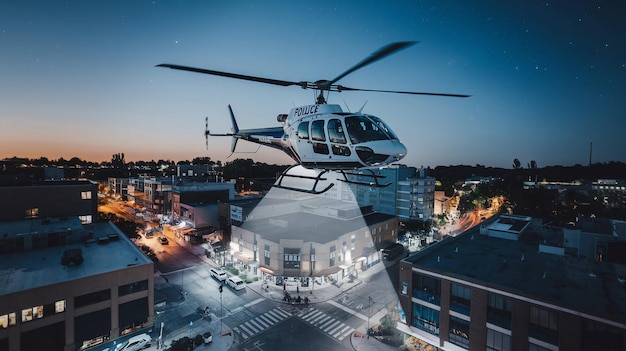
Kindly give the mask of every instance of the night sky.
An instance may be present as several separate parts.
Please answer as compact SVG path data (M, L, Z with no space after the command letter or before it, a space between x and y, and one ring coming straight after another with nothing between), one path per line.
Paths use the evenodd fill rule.
M237 153L228 158L230 139L212 137L205 149L204 119L207 115L212 133L230 132L227 104L232 104L240 128L277 127L276 116L294 107L314 103L314 93L295 87L281 87L154 67L163 62L293 81L331 79L390 42L411 40L419 43L344 77L338 84L356 88L440 92L473 95L466 99L359 92L331 93L329 101L356 112L365 104L364 112L384 118L408 148L408 156L401 162L414 167L465 164L510 168L515 157L525 166L533 159L539 166L588 164L590 144L593 143L593 162L626 161L626 5L623 1L313 1L3 1L0 5L0 158L13 157L79 158L91 161L110 161L113 154L124 153L127 161L168 159L179 161L201 156L224 161L242 157L268 163L291 164L291 159L277 151L242 142Z

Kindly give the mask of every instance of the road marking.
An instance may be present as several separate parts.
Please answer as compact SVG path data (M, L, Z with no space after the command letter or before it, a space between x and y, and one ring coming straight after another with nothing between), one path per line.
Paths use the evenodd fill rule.
M369 320L368 319L367 316L360 314L362 313L355 312L355 311L340 304L332 300L328 300L327 302L332 305L341 309L365 321Z
M237 308L231 311L230 314L234 314L239 312L244 309L246 309L265 300L264 298L260 298L256 300L255 300Z
M342 324L342 322L338 320L335 320L333 323L329 324L324 327L321 326L320 328L323 328L323 331L328 333L331 334L334 329L340 324Z
M340 341L342 341L344 339L354 331L355 331L355 329L350 327L348 327L347 331L343 335L338 338L336 338Z

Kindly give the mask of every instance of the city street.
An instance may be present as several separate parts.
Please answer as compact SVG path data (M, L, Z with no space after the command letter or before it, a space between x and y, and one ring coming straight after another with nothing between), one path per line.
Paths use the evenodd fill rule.
M329 285L308 290L302 289L299 294L310 299L309 305L283 302L283 287L273 285L265 286L259 281L249 284L244 290L236 291L226 286L220 291L221 282L210 276L209 269L217 264L206 257L201 247L192 245L177 237L166 226L147 237L143 235L134 241L139 245L146 245L154 251L158 259L155 263L155 327L151 333L154 349L161 334L165 347L175 339L191 337L209 330L214 337L213 349L226 350L230 348L250 350L302 349L347 350L356 349L352 344L355 335L363 335L369 327L375 326L388 309L397 306L396 287L390 282L398 279L398 263L383 261L363 272L359 272L354 281L340 285ZM113 203L106 207L112 212L123 214L124 218L131 215L123 204ZM292 282L287 289L295 298L297 293L296 284ZM374 339L370 341L358 341L366 347L368 342L380 343ZM203 310L210 310L209 318L204 317ZM167 243L158 238L167 237Z

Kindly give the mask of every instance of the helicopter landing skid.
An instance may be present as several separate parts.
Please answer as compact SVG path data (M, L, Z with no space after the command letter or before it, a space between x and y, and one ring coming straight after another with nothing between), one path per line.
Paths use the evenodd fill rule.
M334 183L331 183L327 186L321 190L316 190L320 182L329 180L322 176L329 171L325 169L315 176L302 175L296 174L290 174L288 172L299 165L294 165L285 170L279 177L278 181L273 186L282 189L295 191L318 195L324 193L334 186ZM314 181L313 185L310 190L296 187L292 186L283 185L283 181L285 178L306 179Z
M372 170L365 169L363 170L371 173L369 174L356 173L341 171L344 177L345 178L340 181L350 184L369 186L379 188L383 188L391 185L391 182L383 184L379 183L379 179L383 179L387 177L375 174ZM362 177L369 178L373 179L373 182L366 182L351 180L348 179L348 175L350 175Z

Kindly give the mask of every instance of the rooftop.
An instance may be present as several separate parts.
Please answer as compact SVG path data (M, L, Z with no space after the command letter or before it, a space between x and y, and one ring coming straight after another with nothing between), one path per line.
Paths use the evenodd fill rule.
M480 235L477 227L454 238L449 238L406 259L417 268L472 283L592 315L621 323L626 323L626 287L623 282L626 275L626 266L605 262L601 262L568 256L540 253L537 244L524 240L516 241ZM534 230L529 226L528 231Z
M392 219L394 216L378 213L372 213L348 220L339 219L305 212L297 212L272 217L255 220L250 220L243 223L241 228L258 233L262 235L269 240L277 242L282 239L293 240L315 241L321 243L327 243L337 239L341 235L360 229L366 226L378 223Z
M0 233L6 234L5 238L9 237L8 232L15 238L22 236L58 231L59 228L66 230L71 229L73 237L80 239L89 234L93 233L93 238L89 240L77 240L72 244L0 254L0 296L20 291L54 284L70 280L78 279L122 269L132 265L151 264L152 262L116 227L111 223L96 223L77 227L75 222L78 218L62 220L32 220L0 223ZM61 260L65 251L73 248L81 248L84 261L79 265L62 265Z

